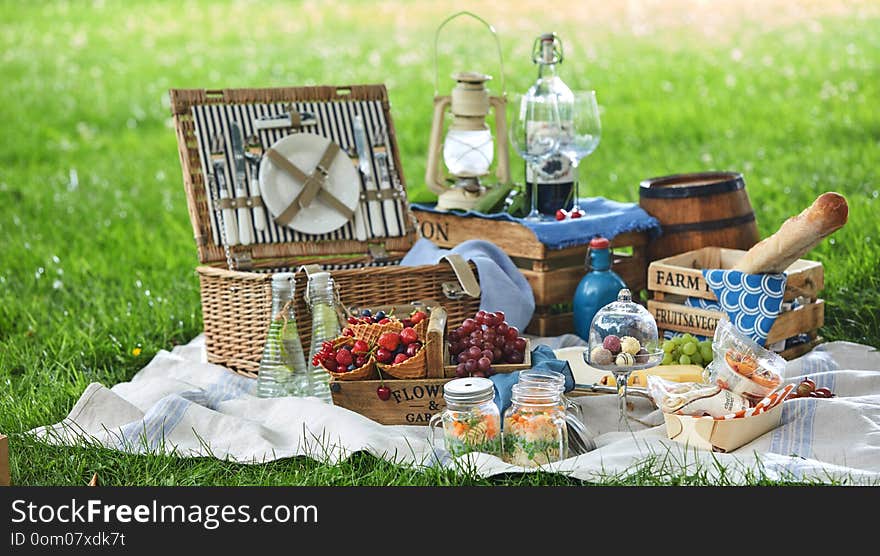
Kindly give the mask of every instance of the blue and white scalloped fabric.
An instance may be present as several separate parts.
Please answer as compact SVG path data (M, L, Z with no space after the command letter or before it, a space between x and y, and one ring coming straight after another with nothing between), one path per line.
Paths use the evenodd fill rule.
M703 269L703 275L708 285L719 301L709 301L697 298L687 298L686 305L699 308L724 312L739 331L745 334L763 346L771 328L781 310L787 277L784 273L774 274L749 274L734 270L712 269Z

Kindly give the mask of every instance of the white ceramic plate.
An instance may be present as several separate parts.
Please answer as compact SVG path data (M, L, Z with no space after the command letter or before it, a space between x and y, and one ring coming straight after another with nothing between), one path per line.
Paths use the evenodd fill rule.
M260 164L259 177L261 192L264 203L274 217L282 214L303 188L303 184L278 167L266 155ZM278 140L272 147L308 175L313 172L330 142L327 138L308 133L295 133ZM340 149L330 166L324 188L350 209L354 210L358 202L359 192L359 181L355 168L344 151ZM322 234L331 232L343 226L348 220L340 213L316 197L309 206L303 207L287 226L297 231L309 234Z

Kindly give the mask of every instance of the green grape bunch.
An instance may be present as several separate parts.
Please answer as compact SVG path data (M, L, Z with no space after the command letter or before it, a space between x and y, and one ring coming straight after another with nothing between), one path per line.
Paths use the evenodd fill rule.
M676 365L674 364L687 365L694 364L705 368L713 359L712 343L711 340L698 341L695 337L688 333L677 335L672 338L663 342L662 347L664 355L661 365Z

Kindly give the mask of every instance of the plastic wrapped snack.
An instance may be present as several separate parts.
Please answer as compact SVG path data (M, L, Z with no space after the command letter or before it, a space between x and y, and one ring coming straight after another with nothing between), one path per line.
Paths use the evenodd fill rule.
M716 384L694 383L695 382L684 383L672 382L653 375L648 377L647 391L656 405L665 413L694 416L710 416L714 418L721 418L749 408L750 404L746 398L723 388Z
M713 341L713 348L714 359L707 369L711 381L723 388L745 397L754 405L779 388L782 383L781 374L785 366L785 360L777 354L765 349L739 331L728 321L720 321L716 329Z

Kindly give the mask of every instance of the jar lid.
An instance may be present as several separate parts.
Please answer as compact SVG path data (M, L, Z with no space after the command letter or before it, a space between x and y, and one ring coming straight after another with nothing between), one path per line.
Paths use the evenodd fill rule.
M449 402L470 402L475 403L494 399L494 383L490 380L486 378L476 377L454 379L444 384L444 398Z

